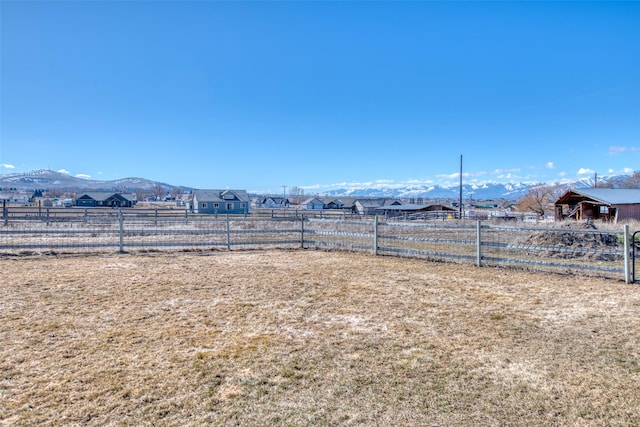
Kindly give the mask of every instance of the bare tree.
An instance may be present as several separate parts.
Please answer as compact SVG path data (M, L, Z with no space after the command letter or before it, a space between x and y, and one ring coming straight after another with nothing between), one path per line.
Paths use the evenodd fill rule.
M183 192L183 191L182 187L172 187L170 191L170 194L172 198L177 199Z
M294 204L299 204L303 201L304 197L304 189L301 188L296 186L294 186L290 188L289 194L290 202Z
M58 198L59 198L63 195L63 191L58 187L52 187L54 188L48 190L45 194L45 197Z
M640 171L635 171L634 173L623 181L622 180L621 186L624 188L640 188Z
M137 201L140 202L144 200L147 196L148 193L144 190L140 188L136 188L134 192Z
M560 186L555 186L541 185L529 189L525 195L517 201L516 206L518 211L530 211L535 212L542 216L545 212L552 211L556 200L557 200L564 189Z
M166 192L165 188L161 185L160 184L156 184L151 188L151 192L152 196L156 198L156 200L161 200L165 197Z

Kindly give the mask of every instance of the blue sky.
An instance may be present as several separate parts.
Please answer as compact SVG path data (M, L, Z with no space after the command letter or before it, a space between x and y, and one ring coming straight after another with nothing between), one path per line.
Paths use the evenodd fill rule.
M108 180L135 176L199 188L239 188L254 191L281 191L283 185L303 187L309 192L356 183L361 185L456 184L461 154L466 182L556 182L585 176L627 173L640 169L640 2L526 2L206 1L0 1L0 173L7 174L46 168L93 179Z

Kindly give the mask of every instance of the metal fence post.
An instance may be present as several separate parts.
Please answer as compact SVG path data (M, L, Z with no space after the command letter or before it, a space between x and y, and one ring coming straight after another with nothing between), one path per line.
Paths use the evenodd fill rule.
M301 249L304 249L304 215L302 215L301 218Z
M477 219L476 234L476 265L481 268L482 264L481 235L481 221Z
M227 248L230 252L231 248L230 227L230 225L229 214L226 214L226 232L227 244Z
M630 270L630 241L629 236L630 238L630 228L629 224L625 224L624 227L624 267L625 281L627 284L631 283Z
M374 217L374 239L373 244L374 248L373 252L374 256L378 256L378 217L376 214Z
M120 253L124 253L123 240L123 215L121 210L118 210L119 231L119 249Z
M632 251L631 260L631 279L632 283L636 283L636 234L640 233L640 231L635 231L631 236L631 253Z

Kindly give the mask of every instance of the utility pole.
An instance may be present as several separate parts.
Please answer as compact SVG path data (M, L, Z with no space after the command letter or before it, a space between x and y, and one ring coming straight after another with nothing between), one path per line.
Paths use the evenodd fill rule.
M287 198L286 197L286 190L287 186L285 185L281 186L283 187L283 199Z
M463 219L462 216L463 212L462 205L462 195L463 191L462 186L462 161L463 157L464 156L460 155L460 164L459 185L459 219Z

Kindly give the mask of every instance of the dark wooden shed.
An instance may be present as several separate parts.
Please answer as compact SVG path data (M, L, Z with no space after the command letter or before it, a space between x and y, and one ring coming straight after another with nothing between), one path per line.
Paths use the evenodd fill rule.
M557 222L565 219L586 220L599 220L612 222L616 223L620 221L635 220L640 220L640 189L621 189L599 188L592 188L588 189L574 189L566 191L555 203L555 218Z

